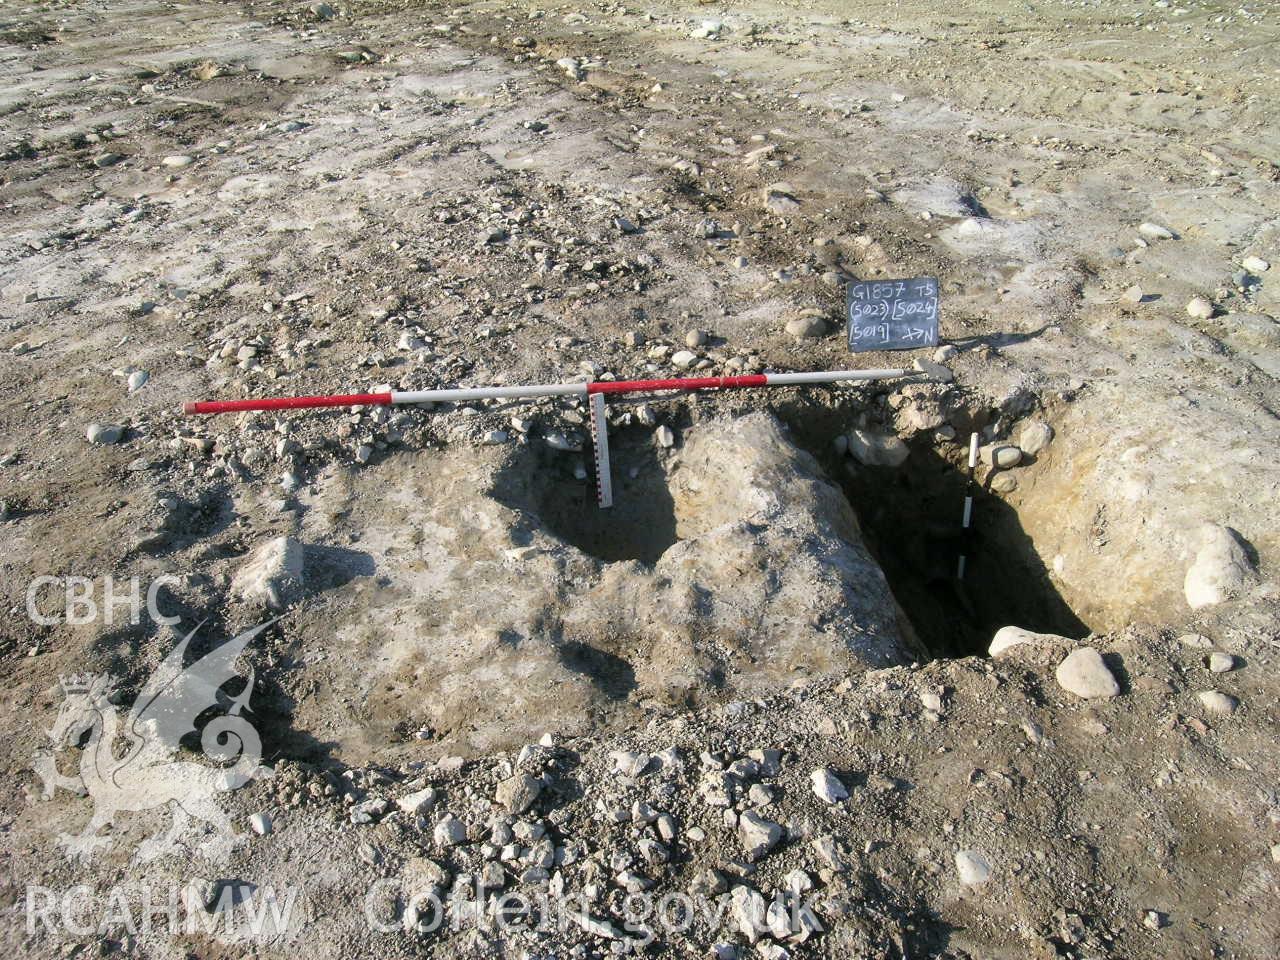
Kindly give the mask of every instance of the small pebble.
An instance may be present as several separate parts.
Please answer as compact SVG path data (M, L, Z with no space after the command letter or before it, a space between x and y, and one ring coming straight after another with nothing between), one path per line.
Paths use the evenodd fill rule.
M1116 697L1121 691L1117 681L1095 648L1083 647L1072 652L1059 665L1055 673L1056 680L1062 688L1085 699Z
M691 348L695 348L703 346L707 343L709 338L705 330L694 329L687 332L685 339L686 345Z
M1208 300L1202 297L1195 297L1186 304L1186 313L1193 318L1200 319L1208 319L1212 317L1214 313L1214 307Z
M1248 256L1243 259L1242 266L1247 270L1253 273L1260 273L1268 271L1270 266L1268 261L1256 256Z
M957 873L962 884L969 885L978 885L986 882L991 877L991 867L989 861L984 853L978 850L959 850L954 857Z
M848 790L832 771L826 768L817 768L810 774L810 781L813 792L819 799L828 804L834 804L849 797Z
M91 423L86 430L86 437L90 442L101 445L112 445L117 443L122 439L124 431L120 425Z
M1139 225L1138 230L1139 234L1144 238L1148 240L1168 240L1174 238L1174 234L1168 229L1155 223L1148 222L1144 222Z
M1222 652L1215 652L1210 655L1208 663L1210 671L1217 673L1223 673L1232 671L1235 666L1235 659L1232 655Z
M654 436L660 446L664 448L671 448L674 444L674 436L672 431L667 425L661 425L656 430Z
M802 316L791 320L785 326L786 333L799 339L816 339L824 336L828 330L825 320L819 316Z
M695 354L687 350L677 351L670 359L673 365L681 369L686 369L692 366L698 359Z
M127 381L128 391L132 393L140 389L149 381L149 373L142 370L136 370L129 374Z
M1211 690L1198 692L1197 696L1204 707L1211 712L1216 714L1229 715L1235 712L1238 706L1238 699L1220 692Z
M914 369L927 375L931 381L941 383L950 383L955 379L952 371L940 363L928 359L916 358L913 362Z
M273 824L269 815L263 812L253 813L249 818L249 825L254 832L259 835L270 835L273 831Z

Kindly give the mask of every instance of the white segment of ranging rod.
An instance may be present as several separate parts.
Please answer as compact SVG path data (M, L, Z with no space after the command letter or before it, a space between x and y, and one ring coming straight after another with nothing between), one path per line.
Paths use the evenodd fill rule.
M409 404L429 402L452 402L487 399L514 399L555 396L585 396L588 392L588 382L504 387L490 387L391 392L391 404Z
M605 411L605 395L597 393L590 396L590 410L593 445L595 456L596 480L599 508L610 508L613 502L606 416Z

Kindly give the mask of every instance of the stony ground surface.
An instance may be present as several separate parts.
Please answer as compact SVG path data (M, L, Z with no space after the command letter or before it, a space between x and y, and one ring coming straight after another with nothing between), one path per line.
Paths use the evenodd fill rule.
M1186 2L669 5L103 2L0 5L0 666L10 691L3 759L4 946L13 955L1271 957L1280 941L1276 584L1280 330L1280 30L1268 7ZM61 790L48 800L31 768L64 698L59 676L108 671L126 709L181 636L200 622L199 652L273 616L244 659L256 672L250 709L273 773L221 798L242 838L227 856L187 853L144 863L133 856L170 815L161 808L120 814L89 861L75 860L56 842L81 830L98 801ZM592 506L586 411L575 402L180 419L184 399L396 388L942 363L928 372L859 388L649 399L610 406L619 505L608 516ZM943 294L942 349L849 358L839 317L848 278L938 276ZM102 919L109 890L147 883L191 889L173 909L213 930L134 930L117 915L76 933L67 919L28 923L30 885L57 892L86 884ZM36 576L175 578L161 594L181 626L68 619L60 583L27 593ZM456 930L415 931L415 895L566 894L563 930L505 931L460 910ZM963 585L954 580L966 439L981 434L977 531ZM239 927L268 887L297 887L301 904L285 927L254 938ZM625 917L625 893L690 897L688 923ZM214 906L223 890L255 891L231 910Z

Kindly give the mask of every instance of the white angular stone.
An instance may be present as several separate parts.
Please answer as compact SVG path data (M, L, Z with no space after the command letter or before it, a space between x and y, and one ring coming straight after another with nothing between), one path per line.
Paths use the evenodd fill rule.
M1179 637L1179 641L1182 645L1199 649L1210 649L1213 645L1213 641L1209 638L1200 634L1187 634Z
M1211 672L1218 673L1230 672L1235 666L1235 658L1231 655L1220 651L1216 651L1209 655L1208 665Z
M910 450L902 440L896 436L877 434L866 430L856 429L848 434L848 452L860 463L871 466L885 466L893 468L900 467L910 454Z
M810 778L811 787L815 795L825 803L834 804L849 797L848 790L829 768L819 768L812 771Z
M652 761L651 755L647 753L628 751L612 751L611 756L614 762L614 771L622 775L634 779L648 770Z
M522 814L531 806L540 794L542 787L542 781L526 774L517 774L499 783L495 793L495 800L504 807L507 813L514 815Z
M435 804L438 798L438 793L436 789L429 787L422 790L414 792L399 798L395 801L397 806L406 813L415 816L428 812Z
M954 375L951 370L942 364L923 358L916 358L913 362L914 369L927 375L933 381L940 383L951 383L954 379Z
M766 186L762 191L762 203L767 210L781 216L786 216L794 213L800 209L801 203L794 195L794 188L789 183L779 182Z
M739 931L749 943L754 944L767 930L767 907L763 896L757 891L745 885L737 885L730 892L732 916Z
M86 437L92 443L100 445L114 445L123 438L124 428L118 425L91 423L86 430Z
M779 843L785 835L784 829L778 824L763 817L749 809L738 820L738 832L747 858L753 861L762 858Z
M1270 263L1261 257L1253 256L1247 256L1242 261L1242 265L1244 269L1254 273L1266 272L1270 267Z
M259 835L270 835L273 831L273 824L269 815L264 812L259 812L252 814L249 818L249 824L253 832Z
M233 578L231 585L231 593L247 602L257 602L276 610L282 609L299 592L304 580L304 546L294 538L285 536L272 539L258 547L240 567Z
M451 814L446 814L436 825L433 831L433 839L438 846L447 847L459 845L466 842L466 832L465 825Z

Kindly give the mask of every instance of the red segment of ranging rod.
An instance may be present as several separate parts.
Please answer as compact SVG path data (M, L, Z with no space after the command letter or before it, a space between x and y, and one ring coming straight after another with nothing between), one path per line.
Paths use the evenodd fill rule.
M212 414L234 412L372 405L391 405L393 401L391 392L365 394L302 396L297 397L215 401L186 402L183 406L183 414Z

